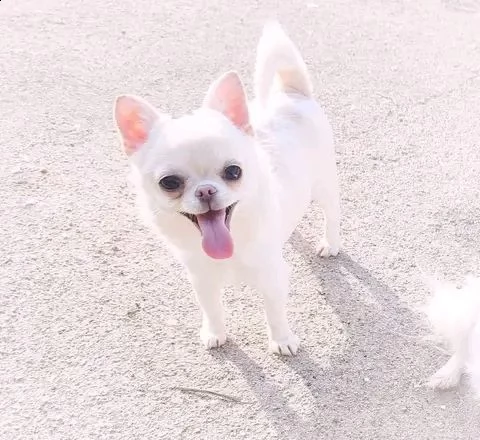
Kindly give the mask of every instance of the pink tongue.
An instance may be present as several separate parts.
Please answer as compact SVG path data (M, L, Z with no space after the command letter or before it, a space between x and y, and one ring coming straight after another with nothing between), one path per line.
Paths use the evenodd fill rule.
M225 224L225 210L219 210L217 211L210 211L204 214L197 215L198 224L203 237L202 244L203 249L208 256L215 259L223 259L230 258L233 253L233 241L230 232Z

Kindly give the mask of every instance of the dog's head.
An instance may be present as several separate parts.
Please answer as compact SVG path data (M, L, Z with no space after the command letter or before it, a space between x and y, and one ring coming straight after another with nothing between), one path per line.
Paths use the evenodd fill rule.
M242 83L235 72L229 72L213 83L206 95L203 106L193 114L174 119L161 113L141 98L125 95L118 97L115 103L114 116L125 151L140 176L143 188L149 198L149 205L156 213L180 216L186 217L191 223L191 227L200 229L203 248L208 256L219 259L228 258L233 254L233 243L230 232L230 221L235 212L235 206L256 193L257 183L256 157L246 98Z

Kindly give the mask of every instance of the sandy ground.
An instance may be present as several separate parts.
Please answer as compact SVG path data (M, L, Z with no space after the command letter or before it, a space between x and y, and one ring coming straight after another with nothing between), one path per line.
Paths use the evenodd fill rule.
M0 439L40 439L341 439L476 440L480 437L480 403L475 403L466 385L448 392L436 393L423 386L425 379L447 358L423 337L429 333L419 310L427 295L420 270L459 280L465 272L480 272L480 183L480 1L403 1L399 0L279 1L109 0L7 0L0 3L1 152L0 293ZM239 69L250 91L254 50L265 17L277 16L298 44L311 67L317 97L323 103L335 129L342 186L344 252L336 259L321 261L312 254L319 228L311 211L286 248L293 267L291 318L304 346L295 359L280 359L267 354L261 300L248 289L226 293L230 342L218 351L206 352L198 342L199 311L181 268L139 221L126 180L127 162L120 151L111 119L111 106L116 93L135 92L177 115L198 106L210 81L227 69ZM188 392L181 387L222 393L232 398Z

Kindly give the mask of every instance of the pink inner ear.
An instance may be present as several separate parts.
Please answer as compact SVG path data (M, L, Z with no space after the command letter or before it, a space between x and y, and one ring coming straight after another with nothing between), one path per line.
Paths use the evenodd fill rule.
M224 114L236 126L243 131L249 134L251 130L249 122L249 116L245 93L243 86L239 77L235 72L228 72L218 79L210 88L204 102L204 106L214 109Z
M242 100L236 99L231 102L229 107L224 111L226 115L238 128L243 129L248 126L249 122L249 116L247 107L243 99Z
M147 141L150 130L153 126L156 116L154 109L148 103L140 101L139 98L128 96L117 97L115 109L115 117L123 142L125 150L128 155L132 154L136 151Z

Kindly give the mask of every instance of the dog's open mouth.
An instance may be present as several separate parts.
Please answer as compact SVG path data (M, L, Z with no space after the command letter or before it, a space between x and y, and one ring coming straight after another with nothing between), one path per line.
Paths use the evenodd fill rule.
M219 210L211 210L204 213L195 215L183 212L180 213L188 218L200 231L202 236L202 246L206 254L212 258L219 259L223 259L230 258L233 253L233 241L230 232L230 223L233 211L236 205L236 202L223 209Z
M220 213L224 210L224 219L226 226L229 230L232 213L237 203L237 201L222 210L214 211L208 211L198 216L207 216L216 215L213 213ZM187 218L201 231L198 220L197 215L184 212L179 212Z

